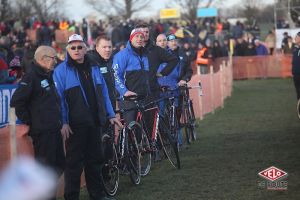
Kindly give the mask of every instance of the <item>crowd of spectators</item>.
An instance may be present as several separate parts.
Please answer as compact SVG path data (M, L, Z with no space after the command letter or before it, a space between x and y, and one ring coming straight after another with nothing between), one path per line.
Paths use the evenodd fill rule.
M12 70L21 70L26 73L30 65L35 49L40 45L49 45L56 49L59 59L63 60L65 55L64 44L57 44L55 36L55 30L67 30L82 35L91 47L95 38L100 35L106 35L112 39L113 47L116 52L124 47L129 37L131 31L137 23L142 22L138 20L117 21L112 19L105 21L101 20L97 21L88 21L84 19L80 22L70 21L65 19L42 21L34 17L29 17L23 20L19 19L14 19L0 22L0 83L12 83L19 79L15 75L21 73L11 73ZM258 24L244 24L238 21L234 24L229 23L229 21L225 19L205 18L207 19L190 22L180 21L170 21L150 20L149 23L152 28L151 38L155 40L156 36L161 33L177 35L179 29L183 29L183 36L181 36L181 44L190 60L195 60L197 56L197 52L204 46L207 48L208 54L211 59L228 56L230 50L233 56L265 55L272 54L275 47L275 35L274 30L270 31L265 41L261 41L259 32L260 30ZM287 39L286 45L282 47L285 53L290 52L291 46L290 39ZM32 40L28 34L28 30L35 30L35 41ZM17 65L10 62L13 60L18 60ZM231 41L233 48L230 48Z

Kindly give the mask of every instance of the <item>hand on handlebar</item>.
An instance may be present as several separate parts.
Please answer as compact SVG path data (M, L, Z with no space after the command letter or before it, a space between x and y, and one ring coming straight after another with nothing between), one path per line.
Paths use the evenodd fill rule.
M132 96L137 96L137 94L133 92L128 90L129 91L126 91L124 95L125 97Z
M158 73L157 72L156 77L158 77L159 78L164 76L160 73Z
M178 86L184 86L188 83L184 80L181 80L178 82Z

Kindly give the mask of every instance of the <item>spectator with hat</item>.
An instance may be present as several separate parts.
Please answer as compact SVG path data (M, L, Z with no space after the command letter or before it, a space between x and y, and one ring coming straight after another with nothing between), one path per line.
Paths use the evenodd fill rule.
M91 200L103 200L110 199L104 192L101 180L101 167L104 161L104 156L102 152L101 138L102 134L102 128L106 123L108 119L112 125L116 123L120 126L122 126L115 116L109 96L107 87L98 65L86 55L87 51L87 47L81 36L77 34L73 34L68 38L67 55L64 61L55 68L54 73L54 79L58 93L61 99L62 119L63 125L61 131L65 145L66 154L65 185L64 196L65 200L79 200L80 188L80 178L84 168L87 189Z
M120 95L121 98L128 96L138 95L146 97L150 94L149 75L149 64L145 48L143 47L144 43L145 37L144 33L138 29L133 29L130 35L129 41L127 43L126 48L116 54L113 59L113 65L115 81L115 86ZM132 111L124 113L124 118L127 123L135 120L136 111ZM120 108L126 108L134 105L133 102L128 101L124 101L120 102Z
M179 64L178 62L177 68L179 68L179 73L180 71L177 81L177 86L185 86L191 79L193 72L191 68L190 62L188 58L179 46L178 41L175 35L171 34L167 36L167 43L169 51L172 55L175 55L179 60ZM179 96L178 100L177 119L180 120L181 116L181 111L182 103L183 99L182 96ZM182 135L180 130L179 128L178 140L178 144L182 146Z

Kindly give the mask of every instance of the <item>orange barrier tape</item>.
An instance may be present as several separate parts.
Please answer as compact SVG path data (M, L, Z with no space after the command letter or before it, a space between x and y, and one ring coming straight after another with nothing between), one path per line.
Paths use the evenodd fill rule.
M291 62L292 58L291 55L286 55L278 54L275 56L255 56L237 57L233 57L233 78L236 80L240 79L257 78L263 78L274 77L283 78L290 77L292 76L291 71Z
M232 88L232 66L230 62L225 63L218 61L223 64L218 67L219 71L215 72L216 67L210 67L210 73L206 74L200 74L194 75L189 83L190 86L194 86L201 82L203 96L199 96L199 92L198 89L194 89L190 90L190 95L193 102L194 109L196 117L202 119L205 114L209 113L213 113L216 108L223 106L224 101L227 97L231 96Z

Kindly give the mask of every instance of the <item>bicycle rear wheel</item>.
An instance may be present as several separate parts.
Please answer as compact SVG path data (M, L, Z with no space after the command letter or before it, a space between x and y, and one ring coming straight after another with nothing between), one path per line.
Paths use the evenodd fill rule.
M188 122L190 127L191 133L191 137L192 141L195 141L197 138L197 134L195 128L195 123L196 121L193 107L193 103L192 100L190 100L188 108Z
M184 105L183 108L182 117L184 126L185 134L186 137L185 137L187 144L191 144L192 140L192 133L193 129L192 131L189 120L189 113L188 104Z
M297 103L297 115L300 120L300 98Z
M176 130L172 132L171 129L169 121L167 116L163 117L161 117L159 123L159 129L158 136L159 140L161 143L163 152L170 162L172 166L179 169L181 168L180 161L179 153L178 148L177 142L178 138L177 130Z
M127 133L127 141L126 158L126 162L128 169L130 178L133 184L137 185L140 183L141 177L141 161L140 159L141 157L137 140L136 135L136 127L134 123L130 123L127 128L128 132Z

